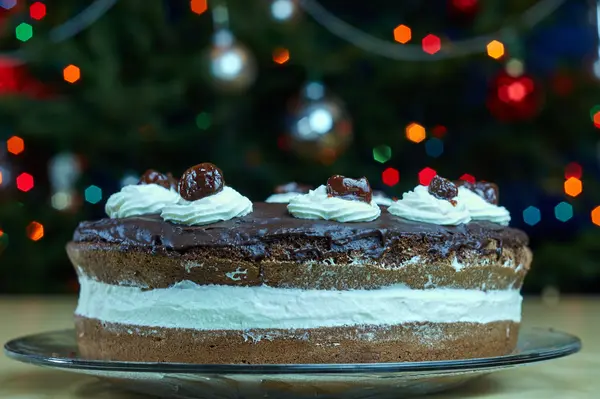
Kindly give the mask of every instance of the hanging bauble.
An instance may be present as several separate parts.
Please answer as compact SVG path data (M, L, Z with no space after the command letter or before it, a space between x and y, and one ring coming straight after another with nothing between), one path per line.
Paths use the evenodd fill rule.
M534 82L533 78L526 74L516 77L511 76L503 72L493 80L488 97L487 104L488 108L494 117L499 120L509 122L523 120L528 120L536 116L539 112L543 103L543 92L540 86Z
M216 89L223 91L230 92L240 91L245 89L251 85L255 80L257 71L255 58L248 48L236 41L231 32L227 30L222 30L215 33L212 47L208 56L209 70L210 78Z
M299 14L299 9L298 0L272 0L270 6L270 13L273 19L278 22L287 22L292 20L296 18Z
M346 149L352 140L352 125L351 120L342 102L334 96L327 94L322 83L318 82L310 82L303 89L301 94L290 105L290 112L288 126L288 135L290 139L290 148L299 156L305 159L315 160L327 165L333 163Z

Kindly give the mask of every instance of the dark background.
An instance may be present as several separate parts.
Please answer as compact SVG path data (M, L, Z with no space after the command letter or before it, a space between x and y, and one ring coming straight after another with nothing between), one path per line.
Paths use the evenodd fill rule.
M0 293L56 293L76 290L75 277L63 249L78 221L103 217L106 198L149 167L179 175L189 166L204 161L215 162L224 172L228 184L257 202L266 198L277 184L294 181L320 185L332 174L366 175L374 187L397 197L419 183L419 171L428 167L453 180L466 173L500 184L501 202L512 212L512 225L529 233L536 258L524 290L537 293L550 287L565 292L600 292L600 228L592 223L592 210L600 205L599 169L600 133L594 124L595 105L600 103L600 82L593 69L598 57L597 2L574 0L498 0L360 1L320 0L320 4L334 16L359 29L350 39L367 37L363 49L333 34L326 14L308 15L295 0L293 17L279 22L271 12L272 1L228 0L231 33L237 38L233 49L213 47L214 32L224 27L211 18L216 1L210 2L208 12L192 13L188 0L122 0L84 30L86 22L111 2L99 1L87 10L80 0L47 1L45 15L37 21L28 1L19 0L14 8L0 10L0 174ZM230 51L240 51L242 64L227 82L210 66ZM413 122L425 127L426 139L418 144L406 139L405 128ZM421 49L422 40L428 33L441 37L441 50L432 56ZM400 23L412 28L412 40L406 44L395 44L393 30ZM505 44L505 54L497 60L487 55L485 43L493 38ZM584 190L576 196L566 195L564 183L569 176L582 180ZM304 88L309 82L319 82L326 93L322 99L307 98ZM80 69L81 77L72 84L64 80L63 69L72 63ZM33 37L23 42L14 36L21 22L33 26ZM315 111L326 118L306 132L306 122ZM463 41L484 35L469 52ZM24 152L15 151L15 142L14 135L24 140ZM378 48L391 46L392 58L377 54ZM290 60L282 62L279 47L289 50ZM390 168L399 171L399 184L395 184ZM34 186L27 192L27 175L33 176Z

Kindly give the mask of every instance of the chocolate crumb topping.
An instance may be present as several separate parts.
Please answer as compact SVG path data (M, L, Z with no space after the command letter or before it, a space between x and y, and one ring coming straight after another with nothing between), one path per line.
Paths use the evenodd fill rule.
M358 179L349 178L339 175L333 175L327 181L327 192L328 196L338 197L343 199L370 203L372 199L372 190L366 177L362 177Z
M277 186L274 191L276 194L293 193L307 194L313 187L309 185L301 184L294 182L289 182L289 183Z
M499 201L499 190L498 186L494 183L484 181L480 181L473 183L466 181L460 181L456 182L457 186L462 186L470 190L481 197L487 202L494 205L498 205Z
M138 183L138 185L152 184L156 184L163 187L168 189L171 187L171 183L169 179L169 176L157 171L153 169L148 169L141 177Z
M456 202L454 199L458 194L458 188L454 183L447 179L443 178L439 176L435 176L431 181L428 187L428 192L436 198L449 201L452 205L456 206Z
M190 201L198 200L217 193L223 190L225 184L222 171L218 167L211 163L201 163L186 170L180 180L178 186L179 193L183 199Z

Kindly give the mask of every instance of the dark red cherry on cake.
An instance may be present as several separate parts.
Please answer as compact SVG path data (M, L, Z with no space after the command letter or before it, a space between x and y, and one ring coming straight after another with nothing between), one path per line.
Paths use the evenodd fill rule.
M327 181L327 194L334 197L337 197L348 200L360 201L370 203L372 199L372 190L366 177L362 177L358 179L354 179L339 175L333 175Z
M162 173L152 169L148 169L141 177L138 184L142 185L147 184L156 184L163 187L167 189L171 187L171 182L168 176Z
M428 192L435 197L439 199L446 200L450 202L455 206L457 201L453 200L458 194L458 188L454 183L449 180L442 177L436 175L431 181L428 187Z
M456 186L462 186L472 191L481 197L487 202L494 205L498 205L499 201L499 187L494 183L489 182L485 181L478 181L474 183L469 182L465 181L458 181Z
M223 190L225 184L222 171L215 165L211 163L201 163L186 170L179 181L178 188L179 193L183 199L190 201L198 200L217 193Z
M291 182L289 183L277 186L274 191L276 194L293 193L308 193L313 187L308 185L300 184L295 182Z

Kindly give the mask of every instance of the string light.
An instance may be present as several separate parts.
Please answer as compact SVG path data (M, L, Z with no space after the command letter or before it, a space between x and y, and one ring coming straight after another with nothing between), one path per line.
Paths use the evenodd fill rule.
M598 206L592 210L591 213L591 219L594 224L600 226L600 206Z
M399 183L400 177L399 171L397 169L389 167L385 169L382 173L382 180L385 185L390 186L390 187L395 185Z
M27 226L26 230L28 238L32 240L33 241L39 241L44 235L44 226L40 223L33 221Z
M565 168L565 179L569 179L569 178L573 177L577 179L581 179L583 170L582 169L581 165L575 162L570 162Z
M24 140L18 136L14 136L7 140L7 148L8 152L14 155L18 155L24 151Z
M406 128L406 136L408 140L413 142L415 143L419 143L423 141L426 137L426 132L424 128L424 127L419 124L415 123L410 123Z
M432 55L440 51L441 47L441 40L438 36L431 34L426 35L422 40L422 45L423 51L427 53Z
M500 58L504 55L505 51L503 43L502 43L497 40L494 40L489 43L488 43L486 47L488 56L495 59L499 59Z
M421 185L428 186L433 178L437 175L437 172L433 169L429 167L426 167L419 172L418 175L419 182Z
M582 191L583 190L582 183L579 179L574 177L570 177L565 181L564 186L564 190L567 195L574 197L578 196Z
M40 20L44 18L46 14L46 6L45 4L38 1L32 4L31 5L29 9L30 15L32 19L36 20Z
M272 57L274 62L278 64L283 64L287 62L290 58L289 50L285 48L279 47L280 48L276 48L273 52L273 56Z
M393 32L394 36L394 40L399 43L404 44L410 41L412 37L412 33L410 28L408 26L404 25L401 24L396 27Z
M33 176L27 173L21 173L16 179L16 183L17 187L20 191L27 192L31 190L34 186L34 180Z
M380 145L378 146L373 148L373 157L375 161L382 163L384 163L390 160L392 156L392 151L390 146L386 145Z
M90 185L90 186L86 188L84 192L84 196L86 201L92 204L96 204L102 200L102 191L100 187L94 185Z
M472 183L474 184L476 182L476 178L472 175L466 173L461 176L460 176L459 180L460 180Z
M572 205L566 202L562 202L558 204L557 204L555 208L554 207L555 218L562 222L566 222L573 217L573 209Z
M539 209L537 207L533 206L528 206L523 212L523 219L525 223L531 226L535 225L541 221L541 213Z
M79 80L81 75L80 68L72 64L71 64L64 68L63 73L64 80L70 83L74 83L78 81Z
M202 14L207 11L208 7L207 0L191 0L190 3L190 8L192 12L198 14L198 15Z
M18 25L15 29L15 34L17 39L23 42L25 42L32 38L33 34L33 29L31 25L27 23L23 22Z

